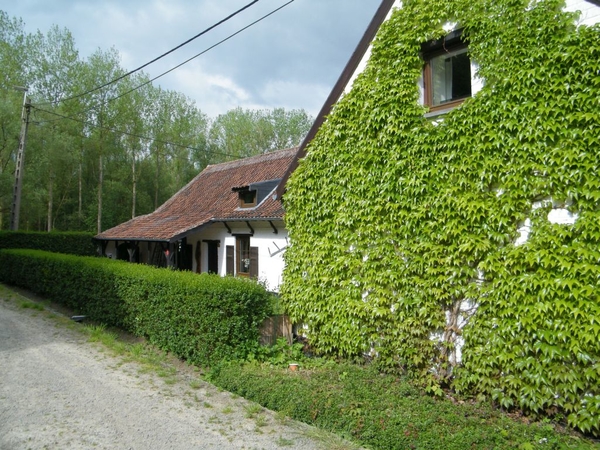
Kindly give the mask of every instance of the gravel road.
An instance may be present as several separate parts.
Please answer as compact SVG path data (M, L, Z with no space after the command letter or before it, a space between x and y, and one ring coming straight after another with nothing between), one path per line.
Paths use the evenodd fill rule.
M0 284L0 450L39 449L274 449L309 449L332 448L327 436L303 424L284 419L243 399L224 392L201 380L193 369L180 367L176 374L165 378L154 372L148 373L141 364L129 362L122 356L116 356L100 344L91 342L76 328L82 326L67 319L47 304L43 311L31 307L39 304Z

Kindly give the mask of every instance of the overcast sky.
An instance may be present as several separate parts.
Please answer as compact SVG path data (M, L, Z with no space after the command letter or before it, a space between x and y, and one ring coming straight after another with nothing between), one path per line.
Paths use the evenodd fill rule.
M381 1L377 0L294 0L291 4L228 41L155 82L167 89L175 90L193 99L203 112L213 117L235 107L304 109L315 117L364 32ZM0 0L0 9L24 21L26 31L47 33L52 25L68 29L72 34L81 58L85 59L97 49L107 50L114 46L121 56L123 68L130 71L178 45L251 2L244 0ZM206 35L196 40L143 70L152 78L195 55L240 29L288 2L290 0L260 0L250 8Z

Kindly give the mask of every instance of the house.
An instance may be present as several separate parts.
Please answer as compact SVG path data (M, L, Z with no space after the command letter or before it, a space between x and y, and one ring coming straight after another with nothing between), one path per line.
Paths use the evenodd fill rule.
M526 411L559 411L576 427L600 435L600 408L587 406L599 401L600 319L600 232L600 113L600 1L594 0L415 0L399 2L384 1L276 192L283 197L290 242L281 290L283 304L293 322L304 324L313 347L321 352L349 356L368 354L378 357L386 369L416 369L426 380L436 376L463 392L487 396L506 408L519 407Z
M446 171L449 162L436 161L434 154L420 153L426 145L413 147L408 158L401 153L413 138L423 143L436 140L429 149L458 161L461 155L476 152L463 166L489 163L481 156L498 148L493 166L471 174L483 188L482 196L506 199L508 190L519 191L512 183L536 181L536 186L526 186L529 210L500 220L505 239L517 248L530 240L536 210L547 209L546 220L553 225L573 226L581 215L574 206L576 195L595 199L600 193L562 193L556 180L546 181L547 152L555 146L555 164L560 166L563 148L578 148L579 168L573 163L573 178L587 171L590 179L598 168L593 164L583 167L583 154L591 156L597 139L598 93L588 94L597 85L599 46L593 31L600 21L600 0L526 0L506 6L501 2L419 1L382 0L381 5L298 151L275 194L284 199L293 251L288 255L291 266L286 268L293 319L304 320L310 300L322 296L323 279L332 280L332 271L311 274L313 268L307 256L322 246L325 257L320 263L344 261L343 266L368 266L374 248L388 246L403 220L410 222L423 210L406 217L409 208L429 209L447 194L448 204L458 200L452 185L429 193L432 197L421 203L426 187L439 184L431 175L435 163ZM503 165L519 152L523 162L532 157L534 147L539 154L528 179L504 181ZM462 316L461 325L446 323L452 329L452 363L460 362L461 331L475 309L468 298L462 298L462 304L455 305L456 316ZM362 286L353 293L365 302L381 287L372 281L358 282L357 268L339 275L338 279L345 288ZM454 223L436 237L448 249L466 220L453 217ZM472 259L462 275L483 284L485 279L479 258ZM378 282L388 286L393 294L383 293L393 313L394 276L378 275ZM421 229L403 230L402 240L409 242L421 234ZM363 264L351 263L356 248L364 247ZM556 38L565 49L552 53L548 42ZM580 38L585 44L572 43L568 38L585 28ZM455 172L442 174L447 180L458 179L461 168L454 168ZM397 248L392 254L378 257L392 261L404 253ZM593 188L595 183L579 181L580 189ZM405 202L403 211L394 211L399 201ZM469 140L463 136L482 126ZM376 60L372 60L373 47L378 46ZM309 279L315 282L315 292L311 292ZM571 110L568 120L561 107ZM476 119L490 114L488 122ZM326 174L317 185L313 179ZM420 167L421 162L429 160L431 165ZM387 217L397 217L394 222L386 223ZM332 337L333 348L341 341ZM370 179L372 193L365 188ZM577 44L582 55L575 57ZM306 207L314 202L323 207ZM412 192L412 198L398 198ZM493 239L489 235L472 239ZM520 129L532 133L528 137Z
M283 208L280 200L274 198L273 193L295 156L297 149L293 148L234 161L210 165L154 212L134 219L98 234L95 238L99 245L103 256L163 267L169 267L201 273L212 273L256 278L265 283L268 289L276 291L280 285L283 266L283 253L287 243L287 233L283 220Z

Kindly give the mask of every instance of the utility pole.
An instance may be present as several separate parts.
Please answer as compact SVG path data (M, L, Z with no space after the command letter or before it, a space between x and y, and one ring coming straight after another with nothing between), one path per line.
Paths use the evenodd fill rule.
M15 89L24 92L22 113L21 116L21 128L19 146L17 154L15 173L15 181L13 195L13 199L11 211L11 224L10 229L13 231L17 231L19 227L19 221L21 198L22 182L24 162L24 155L29 122L30 106L30 100L27 95L28 89L25 87L19 87L15 86Z

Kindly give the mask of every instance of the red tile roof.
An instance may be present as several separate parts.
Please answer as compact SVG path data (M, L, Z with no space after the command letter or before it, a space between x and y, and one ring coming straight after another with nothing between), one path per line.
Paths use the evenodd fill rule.
M270 180L281 179L288 169L296 154L297 148L292 148L239 160L208 166L189 183L155 211L147 215L140 216L101 233L94 238L102 240L131 240L172 241L180 238L188 232L201 227L216 219L225 220L266 220L283 218L283 208L280 200L276 200L269 194L262 203L253 208L240 209L238 193L234 192L232 188Z

